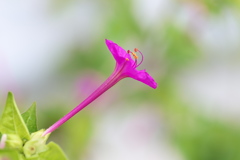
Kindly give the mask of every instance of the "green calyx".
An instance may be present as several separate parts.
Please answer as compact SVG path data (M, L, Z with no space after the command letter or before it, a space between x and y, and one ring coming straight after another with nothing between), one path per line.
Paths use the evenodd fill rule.
M27 141L23 147L23 152L26 157L27 158L34 157L38 156L39 153L49 150L48 149L47 145L46 147L46 142L49 136L50 135L47 135L43 137L42 134L44 130L40 130L40 131L33 133L32 133L29 141Z
M35 103L25 112L21 115L15 102L13 94L9 92L7 99L6 105L0 118L0 159L23 160L50 160L54 159L63 160L67 160L66 156L58 145L52 142L46 144L49 134L42 136L44 129L40 130L37 129L36 116L36 105Z

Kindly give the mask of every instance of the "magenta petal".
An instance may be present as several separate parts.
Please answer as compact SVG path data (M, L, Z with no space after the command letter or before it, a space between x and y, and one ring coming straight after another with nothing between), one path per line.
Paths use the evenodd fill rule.
M126 58L131 59L129 54L121 47L119 46L115 43L110 40L108 40L106 39L105 41L108 48L117 62L119 64L120 64L126 60Z
M157 88L157 84L151 76L144 70L139 70L141 71L135 70L134 71L133 70L129 76L134 79L139 81L155 89Z

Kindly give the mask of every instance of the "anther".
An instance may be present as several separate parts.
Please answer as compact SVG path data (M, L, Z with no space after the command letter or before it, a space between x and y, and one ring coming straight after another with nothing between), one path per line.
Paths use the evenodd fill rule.
M139 50L136 48L134 48L134 52L138 52Z
M127 50L127 53L130 54L132 52L129 50Z
M124 59L127 61L129 61L129 59L127 58Z
M137 53L131 52L132 56L136 59L138 59L138 56L135 54Z

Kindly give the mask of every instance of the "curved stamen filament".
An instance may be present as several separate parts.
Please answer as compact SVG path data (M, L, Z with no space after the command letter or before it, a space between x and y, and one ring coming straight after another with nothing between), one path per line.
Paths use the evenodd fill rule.
M144 57L141 51L136 48L135 47L134 52L136 52L140 53L141 57L141 61L138 63L136 67L137 67L142 64L142 63L144 59Z

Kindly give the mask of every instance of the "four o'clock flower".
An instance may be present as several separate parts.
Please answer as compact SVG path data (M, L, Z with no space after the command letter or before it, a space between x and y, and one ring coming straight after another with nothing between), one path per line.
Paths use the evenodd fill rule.
M77 106L71 111L58 121L47 129L43 134L44 137L47 134L52 132L80 111L97 98L114 85L122 79L125 78L129 77L146 84L147 85L153 88L157 88L157 84L151 76L144 70L137 70L137 68L143 61L143 54L139 50L135 48L133 53L132 52L128 50L127 52L117 44L109 40L105 40L106 44L108 48L112 54L116 62L115 68L113 72L107 80L101 85L87 98L81 103ZM141 60L139 63L137 54L138 52L141 56Z

